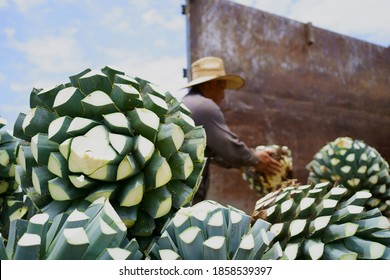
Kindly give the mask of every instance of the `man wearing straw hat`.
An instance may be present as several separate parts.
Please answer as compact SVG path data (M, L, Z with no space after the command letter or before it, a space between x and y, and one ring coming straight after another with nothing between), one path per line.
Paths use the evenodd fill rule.
M222 59L217 57L204 57L194 62L191 67L192 75L192 80L183 88L190 88L189 93L183 97L183 103L191 110L191 116L197 125L202 125L206 131L207 145L205 153L209 160L208 161L203 176L203 180L194 198L193 203L206 199L209 178L208 167L210 160L218 164L227 168L238 168L246 166L253 166L260 172L271 175L280 172L281 167L279 162L270 156L270 152L260 151L256 151L248 147L245 143L240 140L236 134L231 131L227 125L223 114L219 106L224 97L224 90L229 89L238 90L244 86L244 80L240 76L234 75L227 75L224 68L224 63Z

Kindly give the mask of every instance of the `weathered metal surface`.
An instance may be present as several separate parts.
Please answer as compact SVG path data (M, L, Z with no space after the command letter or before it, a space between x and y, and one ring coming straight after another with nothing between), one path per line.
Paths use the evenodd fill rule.
M298 181L305 184L309 173L305 168L317 151L328 142L340 136L347 136L364 141L375 148L390 162L390 49L314 27L315 23L311 26L224 0L187 0L189 64L199 58L206 56L218 56L223 58L228 73L238 74L245 78L246 86L238 92L227 92L223 108L228 124L248 145L253 147L260 144L270 144L287 145L293 152L294 176ZM238 170L227 170L214 166L211 188L209 198L238 207L248 212L253 211L254 203L258 198L243 180Z

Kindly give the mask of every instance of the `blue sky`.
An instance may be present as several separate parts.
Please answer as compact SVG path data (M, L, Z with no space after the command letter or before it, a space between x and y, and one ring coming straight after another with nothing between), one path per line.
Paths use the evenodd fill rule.
M184 93L177 90L186 83L186 79L182 78L182 68L186 67L186 18L181 13L181 6L186 0L5 0L0 1L0 116L9 122L8 129L12 129L13 124L19 112L28 112L30 91L34 87L44 88L68 81L69 76L87 68L100 69L106 65L117 65L129 75L142 77L151 81L179 96ZM311 22L316 26L383 46L390 46L390 1L386 0L235 0L234 2L250 6L302 22Z

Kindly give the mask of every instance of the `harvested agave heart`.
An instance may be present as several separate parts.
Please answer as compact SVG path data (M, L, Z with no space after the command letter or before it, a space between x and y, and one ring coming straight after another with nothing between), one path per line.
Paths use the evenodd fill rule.
M16 136L27 141L20 149L18 154L19 164L16 169L18 182L27 194L31 197L38 208L52 216L63 211L71 205L89 203L101 197L108 199L133 235L140 236L151 236L156 227L155 219L165 219L182 206L189 204L198 187L205 162L204 151L206 143L204 128L195 126L187 108L168 92L163 91L155 85L142 79L127 76L123 71L107 66L99 71L87 69L70 77L70 82L46 89L33 89L30 96L30 111L25 114L21 112L13 128Z
M126 235L127 229L126 227L107 199L100 197L82 211L75 209L57 215L51 219L48 213L43 213L35 214L29 220L19 219L13 221L9 230L8 239L0 238L0 258L3 260L139 260L143 258L138 242L133 238L129 240Z
M347 188L349 194L345 197L350 197L355 193L362 190L370 192L372 195L366 202L365 206L369 209L378 208L385 216L390 217L390 184L389 165L376 149L359 140L355 140L349 137L340 137L335 140L327 144L318 151L314 156L313 160L307 165L307 169L310 171L308 181L310 183L328 182L340 184Z
M372 194L366 191L358 191L352 196L348 197L348 189L341 185L333 185L328 182L311 185L301 185L293 183L263 197L257 201L252 217L254 221L264 220L271 224L269 231L274 235L273 242L279 242L284 256L288 259L324 259L329 260L352 259L390 259L390 222L377 207L368 211L364 206Z
M21 140L12 136L12 133L6 129L7 121L0 118L0 231L3 236L8 236L8 230L11 221L32 215L35 210L30 200L27 199L15 180L15 168L17 164L17 152L18 152Z
M281 163L281 172L277 174L273 175L266 175L262 173L257 171L252 167L247 167L243 168L242 176L244 180L248 182L250 188L256 191L256 193L262 196L276 190L281 187L282 183L287 180L292 179L292 173L293 169L292 162L292 157L291 152L289 148L285 146L273 145L269 145L265 146L263 145L261 146L257 146L255 150L262 151L273 151L271 156L277 160Z

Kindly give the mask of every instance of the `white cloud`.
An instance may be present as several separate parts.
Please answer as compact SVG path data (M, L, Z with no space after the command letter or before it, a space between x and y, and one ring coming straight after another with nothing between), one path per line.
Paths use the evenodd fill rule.
M252 7L272 13L280 15L284 15L288 13L293 3L293 0L277 0L279 1L271 0L233 0L233 2L236 2L240 4Z
M29 11L29 9L35 6L45 3L48 0L27 0L29 1L23 0L13 0L17 7L18 11L19 11L24 13Z
M18 104L0 104L0 107L1 117L7 120L8 124L9 125L13 124L15 121L20 112L27 112L29 111L29 107L28 104L22 104L24 105ZM8 129L11 129L11 127L8 127Z
M169 42L168 44L167 38L158 38L154 43L156 47L163 48L169 47Z
M103 16L101 20L101 24L103 25L111 31L114 32L126 33L130 33L134 30L133 29L130 23L128 11L122 7L113 7L107 14Z
M174 94L186 83L186 79L182 78L182 68L185 67L185 57L164 57L147 61L145 65L140 70L141 75L146 77L150 77L150 81L169 91Z
M6 80L6 76L2 73L0 73L0 84L4 83Z
M151 2L154 0L141 0L143 1L135 0L129 0L129 6L134 8L134 10L144 9L148 9L152 4Z
M126 49L108 49L106 48L97 50L113 65L116 65L128 75L132 76L136 76L154 83L164 89L169 91L173 94L176 94L181 87L184 86L187 80L182 77L182 69L186 64L186 56L172 56L158 57L151 55L142 55Z
M77 41L74 37L64 34L66 35L50 36L46 36L44 37L31 39L24 42L14 40L10 43L15 49L25 54L29 62L39 71L52 74L61 73L67 73L71 71L77 71L82 64L82 54Z
M346 0L342 1L332 0L301 0L294 5L291 11L290 17L305 22L311 21L313 25L339 33L348 35L362 39L370 40L373 42L384 45L389 44L390 36L390 18L387 13L390 9L390 2L385 0L376 0L372 1L358 0Z
M0 9L3 8L5 8L9 6L8 1L6 0L0 0Z
M2 33L3 33L8 37L6 38L10 38L14 37L14 36L16 32L17 31L13 28L9 27L6 27L2 29Z
M10 84L10 88L14 93L25 94L31 92L32 88L31 84L26 83L22 82L17 83L13 82Z
M362 39L369 40L374 43L381 44L386 46L390 44L390 18L387 13L390 9L390 1L384 0L373 0L369 1L365 0L299 0L295 1L291 0L282 0L278 1L270 0L234 0L232 1L292 19L305 23L310 21L315 26L338 33Z
M341 1L333 0L301 0L294 5L290 15L292 17L305 21L313 20L318 25L324 25L334 28L343 29L346 31L363 30L361 29L369 30L376 26L383 24L383 17L385 16L386 6L390 8L390 2L378 0L373 1L355 0L345 0ZM372 5L383 7L382 8L373 10ZM377 16L376 20L373 16Z
M177 30L182 29L183 24L184 20L185 20L183 16L178 13L177 14L177 15L167 17L159 11L155 9L151 9L142 14L142 18L143 22L147 25L157 25L170 30Z

